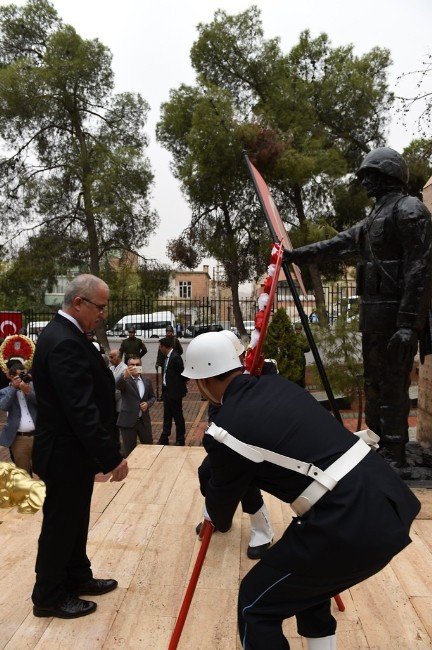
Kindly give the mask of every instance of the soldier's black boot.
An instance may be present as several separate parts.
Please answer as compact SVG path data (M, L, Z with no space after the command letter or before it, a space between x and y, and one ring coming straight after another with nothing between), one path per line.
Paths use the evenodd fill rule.
M388 444L379 448L378 452L392 467L397 468L407 467L406 459L405 450L405 445L406 444L402 443Z

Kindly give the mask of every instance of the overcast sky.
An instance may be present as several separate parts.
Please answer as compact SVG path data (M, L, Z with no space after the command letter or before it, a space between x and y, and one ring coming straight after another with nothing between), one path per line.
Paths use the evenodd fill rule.
M209 23L218 8L234 14L244 10L253 3L261 8L265 38L280 36L283 51L287 52L298 40L300 32L309 28L313 37L322 32L329 34L333 47L353 43L356 54L360 55L375 46L388 47L392 53L391 88L398 94L415 94L415 79L411 78L396 86L397 75L417 69L431 50L432 0L304 0L297 2L286 0L260 0L255 3L242 0L54 0L53 4L64 21L73 25L82 37L99 39L112 50L117 92L132 91L141 93L151 106L147 129L150 139L148 153L155 176L151 205L159 212L161 220L159 229L142 252L145 256L168 262L165 250L167 239L177 236L189 222L189 209L169 169L170 155L155 142L154 129L159 118L160 104L167 100L170 88L176 88L182 83L194 83L194 76L189 57L190 48L197 37L196 25L200 22ZM387 144L401 151L416 135L414 115L406 129L394 119L389 134ZM20 0L15 4L25 4Z

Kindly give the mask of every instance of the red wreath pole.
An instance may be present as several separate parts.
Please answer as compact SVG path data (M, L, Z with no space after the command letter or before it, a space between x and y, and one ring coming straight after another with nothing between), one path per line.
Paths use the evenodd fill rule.
M199 536L202 540L202 544L195 563L187 589L184 596L175 627L173 631L168 650L176 650L186 619L199 577L214 528L211 521L204 519L201 528Z

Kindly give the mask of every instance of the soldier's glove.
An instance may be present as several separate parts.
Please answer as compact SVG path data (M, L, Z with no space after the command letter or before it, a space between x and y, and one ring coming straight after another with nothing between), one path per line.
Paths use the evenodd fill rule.
M393 362L401 364L407 361L416 351L418 343L418 335L416 331L409 328L399 328L393 335L388 343L387 350Z

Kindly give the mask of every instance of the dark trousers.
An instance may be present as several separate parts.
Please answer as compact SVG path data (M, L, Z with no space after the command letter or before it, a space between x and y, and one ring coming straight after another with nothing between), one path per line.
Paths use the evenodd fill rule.
M285 566L276 567L261 560L248 573L241 582L238 601L238 621L239 633L243 648L247 650L260 650L267 648L274 650L287 650L290 646L282 631L283 620L295 615L297 620L297 630L301 636L313 638L325 637L335 634L336 622L330 611L331 598L376 573L383 568L385 564L376 565L360 571L353 570L351 575L338 576L337 565L335 569L334 578L306 575L293 571L294 562L292 557L287 557L290 568ZM283 538L272 548L279 551L284 542Z
M36 582L33 590L32 599L34 604L41 607L54 605L63 601L66 595L78 585L93 577L86 551L91 499L94 482L94 472L77 464L69 469L61 468L51 461L49 471L44 478L46 485L46 497L43 508L43 520L41 533L39 539L36 563Z
M150 421L145 423L143 422L142 418L138 418L134 427L128 428L122 427L120 428L121 436L121 453L125 459L133 450L137 446L137 437L141 444L153 444L152 431Z
M181 441L185 439L185 422L182 407L182 398L178 398L174 399L168 396L166 389L163 388L162 394L164 406L163 425L162 436L166 436L169 437L171 433L172 421L174 420L176 428L176 440Z
M249 487L241 502L243 512L250 514L254 514L263 506L263 499L260 490L254 487ZM205 497L207 484L211 476L211 464L208 456L206 456L198 470L198 474L201 494Z
M402 362L396 355L387 353L387 346L393 332L386 334L364 333L362 337L362 346L364 365L365 417L367 426L381 437L381 446L390 446L394 444L405 444L408 440L408 418L410 407L409 392L410 376L417 347L416 345Z

